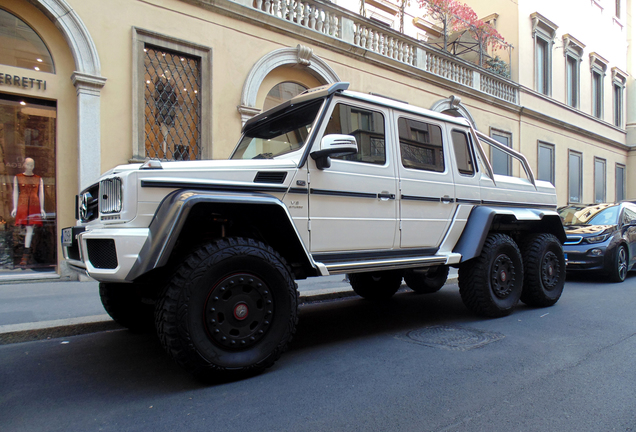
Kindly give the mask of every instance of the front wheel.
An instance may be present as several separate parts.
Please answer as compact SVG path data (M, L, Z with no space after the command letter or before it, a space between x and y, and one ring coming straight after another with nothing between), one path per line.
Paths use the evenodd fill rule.
M480 255L461 264L459 271L459 285L461 298L468 309L479 315L490 317L500 317L508 315L513 311L517 304L521 295L523 283L523 267L521 254L514 240L507 235L499 233L488 234Z
M524 273L524 281L521 302L533 307L546 307L554 305L559 299L563 291L565 280L565 259L561 243L553 234L540 234L530 237L524 244L523 251Z
M298 304L297 287L290 270L284 259L270 247L255 240L240 238L228 238L213 242L192 253L178 269L157 304L156 317L157 331L161 342L168 354L182 367L200 379L235 378L259 372L273 365L287 347L295 332Z
M624 245L620 245L617 249L609 274L610 278L612 282L622 282L626 279L628 266L628 255L626 247Z
M400 287L403 277L401 271L380 271L368 273L354 273L348 275L350 283L355 293L366 299L376 301L388 299L394 295Z

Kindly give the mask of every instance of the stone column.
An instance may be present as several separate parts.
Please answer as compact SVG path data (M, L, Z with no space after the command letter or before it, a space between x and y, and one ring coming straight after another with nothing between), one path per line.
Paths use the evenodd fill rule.
M71 78L76 89L78 100L78 192L89 186L97 180L101 174L100 111L100 96L101 88L105 85L106 79L100 76L91 75L78 72L74 72Z

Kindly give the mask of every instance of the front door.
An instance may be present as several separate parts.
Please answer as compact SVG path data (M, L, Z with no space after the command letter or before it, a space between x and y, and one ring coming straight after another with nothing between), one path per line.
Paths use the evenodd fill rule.
M391 135L388 130L389 111L375 106L368 106L361 102L348 100L343 98L332 105L314 143L313 151L319 148L322 137L329 134L345 134L355 136L358 144L358 154L331 159L331 166L322 170L317 168L312 158L308 159L310 192L309 207L311 252L369 251L388 250L394 247L397 234L397 183L391 143L386 141Z

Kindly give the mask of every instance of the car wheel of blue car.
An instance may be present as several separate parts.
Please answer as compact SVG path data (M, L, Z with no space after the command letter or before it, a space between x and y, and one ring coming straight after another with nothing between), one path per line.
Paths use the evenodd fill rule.
M622 245L617 248L615 257L612 268L610 270L610 279L614 282L623 282L627 276L628 264L627 250L625 246Z

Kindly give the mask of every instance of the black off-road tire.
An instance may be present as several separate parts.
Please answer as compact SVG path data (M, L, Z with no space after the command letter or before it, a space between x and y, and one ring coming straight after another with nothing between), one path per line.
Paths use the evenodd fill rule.
M553 305L559 300L564 287L566 272L565 258L562 246L558 239L552 234L544 233L529 237L524 243L522 252L524 268L524 280L521 301L531 307L548 307Z
M394 295L400 287L403 276L401 271L377 271L379 272L359 273L348 274L349 281L355 293L366 299L374 301L384 300L388 299Z
M611 281L618 283L622 282L626 279L628 268L629 258L627 248L623 245L619 245L616 250L612 263L613 264L609 271L609 276Z
M133 283L128 284L124 283L99 283L99 290L101 301L107 313L112 317L114 321L134 332L152 332L154 329L154 304L143 303L141 286Z
M434 293L440 290L446 282L449 271L449 266L439 266L432 270L426 270L428 269L405 271L404 280L408 287L417 293L424 294Z
M167 352L179 365L199 379L206 381L234 379L258 373L273 365L286 349L294 334L298 319L298 292L291 270L284 259L270 247L256 240L241 238L227 238L212 242L195 251L182 263L158 300L155 314L157 331L160 341Z
M459 271L459 282L460 294L465 306L476 314L488 317L502 317L510 314L518 303L523 288L523 267L521 254L514 240L507 235L499 233L492 233L487 237L480 255L461 264Z

